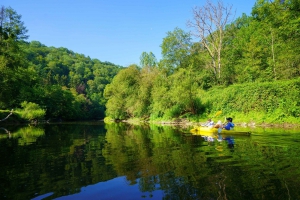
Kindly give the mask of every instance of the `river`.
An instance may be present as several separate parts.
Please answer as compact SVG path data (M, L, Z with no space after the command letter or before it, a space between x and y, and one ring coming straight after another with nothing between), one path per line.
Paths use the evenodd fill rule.
M226 140L208 139L200 135L192 135L188 130L165 126L141 125L90 123L48 124L40 126L8 126L0 130L0 199L97 199L240 199L300 199L300 142L300 130L268 129L257 128L255 129L245 128L253 133L249 136L237 135L230 136L233 146Z

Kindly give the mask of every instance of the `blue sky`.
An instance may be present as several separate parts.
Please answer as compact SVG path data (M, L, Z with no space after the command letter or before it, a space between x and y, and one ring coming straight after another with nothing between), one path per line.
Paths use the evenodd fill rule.
M142 52L153 52L159 61L161 58L161 47L162 41L168 31L172 31L177 27L189 32L186 22L192 19L192 9L196 6L203 6L207 0L109 0L5 0L1 0L0 6L11 7L19 14L22 15L22 20L27 28L29 37L28 41L36 40L47 46L64 47L81 54L104 61L108 61L118 65L127 66L131 64L139 64L139 58ZM256 0L223 0L225 5L232 5L235 12L235 18L239 17L243 13L250 14Z

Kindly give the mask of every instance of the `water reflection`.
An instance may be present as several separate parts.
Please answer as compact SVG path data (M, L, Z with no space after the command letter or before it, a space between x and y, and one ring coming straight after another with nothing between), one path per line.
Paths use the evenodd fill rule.
M269 133L273 137L263 134L254 134L250 137L241 136L227 137L219 135L211 140L211 138L188 134L171 127L145 126L132 126L125 124L116 124L106 125L95 123L97 124L67 124L45 125L45 127L26 127L9 129L14 137L9 138L5 137L0 138L0 153L1 157L0 168L0 199L134 199L144 198L160 199L300 199L300 193L298 187L300 180L300 173L298 166L300 162L299 156L300 150L296 134L287 134Z
M37 138L38 138L43 135L44 135L44 129L41 127L36 127L30 126L20 127L16 126L18 127L12 127L6 128L0 127L0 130L2 130L7 134L0 134L0 139L11 138L17 138L19 145L28 145L33 143L36 142Z

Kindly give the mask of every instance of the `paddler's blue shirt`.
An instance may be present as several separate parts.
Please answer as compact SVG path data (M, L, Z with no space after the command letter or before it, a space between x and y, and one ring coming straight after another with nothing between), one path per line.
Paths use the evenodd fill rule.
M224 127L226 130L230 130L234 128L234 124L232 122L228 122Z

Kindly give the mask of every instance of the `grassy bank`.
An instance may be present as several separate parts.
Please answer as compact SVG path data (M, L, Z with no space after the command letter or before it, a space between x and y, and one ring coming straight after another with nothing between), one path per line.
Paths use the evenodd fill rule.
M233 117L236 122L240 122L262 124L296 124L300 125L300 78L294 80L257 83L235 85L225 88L214 88L208 91L199 93L202 101L206 108L206 113L202 114L199 118L213 117L215 113L221 110L222 114L216 118Z

